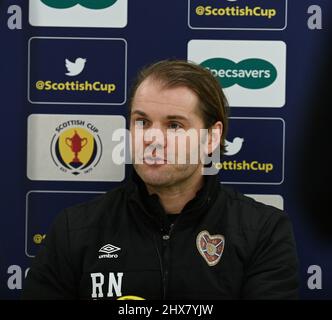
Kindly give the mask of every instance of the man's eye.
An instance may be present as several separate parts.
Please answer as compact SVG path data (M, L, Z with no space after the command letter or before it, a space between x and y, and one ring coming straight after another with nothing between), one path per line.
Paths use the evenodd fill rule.
M142 128L146 126L147 125L147 121L144 119L140 119L135 121L135 126Z
M170 129L179 129L183 127L178 123L173 122L175 123L170 123L169 126Z

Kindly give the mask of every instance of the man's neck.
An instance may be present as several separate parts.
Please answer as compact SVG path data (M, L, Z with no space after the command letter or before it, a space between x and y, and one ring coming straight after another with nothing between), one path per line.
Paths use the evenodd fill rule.
M203 177L199 169L199 174L195 173L189 178L175 185L164 187L159 187L148 185L146 185L149 194L157 194L164 209L167 213L171 214L175 214L180 213L187 203L195 197L197 192L202 188L204 181Z

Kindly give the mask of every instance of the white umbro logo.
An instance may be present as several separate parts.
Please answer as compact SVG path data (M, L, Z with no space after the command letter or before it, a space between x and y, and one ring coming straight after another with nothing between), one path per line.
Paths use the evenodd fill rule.
M109 244L105 245L98 251L102 253L106 253L108 254L113 253L117 251L121 250L121 249L113 245Z
M118 254L113 254L116 252L122 249L120 248L110 244L107 244L100 248L99 252L105 254L99 255L99 259L108 258L118 258Z

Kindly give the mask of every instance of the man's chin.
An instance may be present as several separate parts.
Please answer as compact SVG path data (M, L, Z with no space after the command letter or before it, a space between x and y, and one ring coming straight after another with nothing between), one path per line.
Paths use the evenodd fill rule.
M163 164L159 165L149 165L142 163L144 164L134 164L134 167L137 173L143 181L147 184L151 186L160 187L165 187L173 185L188 178L193 175L196 170L200 168L200 166L186 165Z
M139 164L134 165L134 167L137 173L146 184L154 185L157 186L168 184L172 179L171 169L169 164L151 164L151 165L143 163L138 165Z
M153 174L153 172L162 171L167 171L171 170L170 165L166 163L150 163L152 164L146 163L141 163L143 164L138 164L134 165L135 170L139 173L149 175L149 174Z

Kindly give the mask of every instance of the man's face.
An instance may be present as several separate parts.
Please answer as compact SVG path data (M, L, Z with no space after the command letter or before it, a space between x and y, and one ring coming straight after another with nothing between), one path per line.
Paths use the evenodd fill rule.
M164 88L160 82L148 78L140 84L136 92L132 102L130 127L132 138L132 150L134 167L137 173L147 185L156 186L172 186L186 180L196 173L201 174L202 165L199 159L199 154L200 129L204 128L202 119L198 112L198 98L191 90L185 87L168 88ZM191 132L199 138L195 143L189 143L189 137L184 134L187 132ZM198 156L196 159L190 159L190 153ZM185 155L185 161L183 161L183 155ZM183 146L184 141L186 145Z

